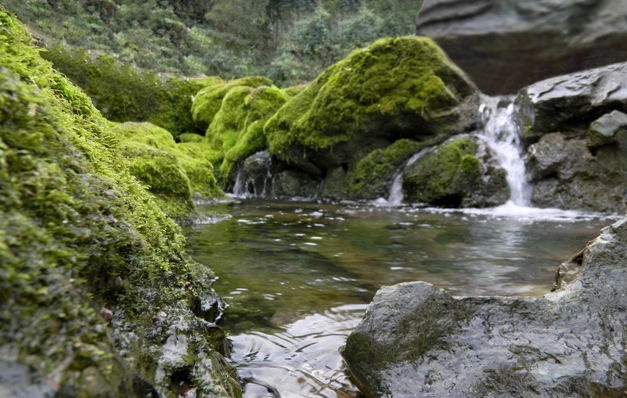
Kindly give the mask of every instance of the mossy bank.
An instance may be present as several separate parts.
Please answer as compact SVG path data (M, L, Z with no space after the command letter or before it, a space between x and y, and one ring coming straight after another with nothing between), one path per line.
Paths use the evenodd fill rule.
M46 395L116 397L165 395L173 397L193 389L203 396L241 396L241 391L236 377L219 352L225 335L214 323L221 313L222 303L210 287L214 276L209 269L190 260L184 252L185 241L175 223L161 211L154 198L132 174L128 162L119 155L124 142L93 106L90 99L42 59L21 24L2 10L0 16L0 263L0 395L13 396Z

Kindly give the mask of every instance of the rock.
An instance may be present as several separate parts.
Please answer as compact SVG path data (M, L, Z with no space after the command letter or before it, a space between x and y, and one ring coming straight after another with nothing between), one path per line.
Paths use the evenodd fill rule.
M263 197L272 196L272 175L276 168L273 164L273 161L268 151L261 151L245 159L238 172L233 191L237 195L242 196Z
M587 145L590 147L598 147L610 144L616 142L616 136L620 129L624 130L627 126L627 114L617 111L612 111L612 112L603 116L591 123L590 127L587 134Z
M273 193L274 197L291 198L312 199L317 197L320 185L320 180L313 178L308 174L304 172L296 170L283 170L273 176Z
M469 131L475 126L479 97L475 87L432 41L426 38L404 37L394 39L388 38L378 40L365 49L356 50L345 59L330 67L300 93L288 101L267 123L264 129L271 153L293 167L320 178L339 167L352 171L359 160L375 150L387 147L397 140L404 138L422 142L438 143L453 135Z
M528 127L523 138L534 140L546 133L568 131L580 136L584 135L589 126L590 122L609 112L616 110L627 113L627 62L604 67L552 78L530 85L519 92L516 102L522 111L523 119L522 124Z
M418 202L427 204L454 208L459 207L490 207L500 205L506 202L509 198L510 193L506 178L506 172L498 165L485 145L478 145L479 139L475 137L463 136L448 141L424 156L406 169L404 173L403 190L406 202ZM477 156L481 153L481 159Z
M14 16L0 10L0 195L0 396L113 397L178 397L180 384L195 385L199 395L233 397L243 395L233 368L223 358L225 336L215 332L224 305L211 287L215 277L209 269L194 262L184 251L186 243L179 227L160 208L155 198L129 170L129 159L123 157L125 137L112 131L112 123L104 119L88 97L40 57L40 51L32 46L32 38ZM137 134L137 143L158 151L159 137ZM181 342L172 355L170 341ZM162 310L169 315L164 321L156 317ZM105 303L110 312L100 310Z
M531 145L525 158L528 180L533 183L532 203L539 207L555 207L565 209L574 209L605 212L624 213L627 209L624 196L627 185L627 132L616 133L612 143L591 149L589 141L582 139L569 139L562 133L552 133L544 136L535 144Z
M622 395L627 388L627 368L625 361L627 338L624 326L627 321L627 299L624 294L627 271L624 260L627 256L627 218L607 228L581 252L561 267L557 275L555 292L539 297L453 297L446 291L422 282L406 283L380 289L367 310L363 320L348 338L342 353L353 376L368 397L444 397L528 396L609 397Z
M417 34L431 37L437 42L456 64L466 71L482 92L492 95L501 94L513 94L525 86L550 77L624 61L624 54L627 50L627 3L619 1L589 0L558 1L554 0L531 0L520 2L501 0L434 0L425 2L417 22Z

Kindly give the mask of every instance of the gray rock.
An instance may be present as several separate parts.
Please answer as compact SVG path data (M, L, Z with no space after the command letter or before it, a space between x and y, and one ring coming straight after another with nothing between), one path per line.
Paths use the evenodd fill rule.
M432 37L463 70L467 72L483 93L491 94L512 94L525 86L550 77L624 61L624 55L627 48L627 3L622 1L588 0L530 0L524 1L494 0L433 0L425 2L417 22L417 34Z
M607 145L616 142L616 136L619 130L627 128L627 114L617 111L612 111L612 112L603 116L591 123L590 127L587 134L587 145L591 147L597 147Z
M453 297L447 292L423 282L406 283L381 289L368 308L362 321L349 337L342 353L351 372L365 393L373 397L549 397L619 397L627 388L627 335L624 330L627 319L627 299L624 294L627 277L627 218L603 230L600 236L560 268L557 275L555 292L542 297Z
M242 165L238 171L233 191L237 195L245 196L261 197L270 196L272 189L272 175L275 168L273 164L272 157L268 151L261 151L245 159Z
M627 187L627 133L623 132L616 135L612 144L591 148L588 141L581 139L569 139L562 133L553 133L543 136L537 143L530 146L525 159L528 180L533 183L532 203L539 207L554 207L569 209L623 213L627 210L625 203L625 191Z
M609 112L616 110L627 112L627 62L548 79L529 86L520 91L516 101L523 113L523 125L528 127L525 138L536 138L546 133L564 131L569 131L583 136L589 127L590 122Z
M274 196L281 197L293 198L297 197L305 199L312 199L316 197L320 186L320 181L312 177L308 174L304 172L295 170L285 170L280 172L273 177L273 192Z

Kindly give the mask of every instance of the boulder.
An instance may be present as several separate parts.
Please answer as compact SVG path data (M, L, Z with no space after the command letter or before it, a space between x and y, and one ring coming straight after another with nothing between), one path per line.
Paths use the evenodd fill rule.
M225 360L226 348L224 332L215 324L225 307L211 287L215 277L209 268L197 264L184 251L186 243L179 227L160 208L153 195L129 171L128 159L122 156L123 138L112 131L111 123L103 118L87 96L43 60L24 27L0 7L0 191L0 397L157 397L176 397L193 392L203 396L240 397L242 393L235 371ZM176 181L181 183L184 168L177 164Z
M521 112L522 119L521 124L527 127L522 137L529 141L536 140L544 134L552 132L569 132L573 135L584 136L591 122L605 114L615 110L627 113L627 63L621 63L544 80L526 87L519 92L516 102Z
M505 170L498 165L488 149L478 137L463 136L449 140L407 167L404 172L403 185L404 201L409 202L418 202L427 204L454 208L459 207L491 207L503 204L509 199L510 191L507 183Z
M525 86L550 77L624 61L624 54L627 50L627 3L620 1L590 0L530 0L522 2L503 0L433 0L425 2L417 22L416 34L432 37L458 66L467 72L483 93L492 94L513 94Z
M590 147L590 139L571 139L560 133L552 133L545 135L536 143L529 147L525 160L527 171L527 179L533 184L532 203L539 207L555 207L566 209L623 213L627 210L625 202L627 191L627 131L619 129L606 145ZM602 142L595 139L596 146Z
M627 336L624 325L627 321L627 299L624 294L627 277L627 218L602 230L601 235L558 269L554 292L541 297L453 297L446 291L422 282L404 283L379 290L361 322L348 338L342 353L353 376L368 397L476 397L525 396L612 397L622 395L627 388Z
M351 171L360 159L377 149L385 148L397 140L405 138L421 142L438 143L453 135L470 131L475 126L479 99L477 89L430 39L410 37L380 39L364 49L356 50L345 59L327 69L312 83L286 103L264 126L270 153L293 167L321 178L339 167Z

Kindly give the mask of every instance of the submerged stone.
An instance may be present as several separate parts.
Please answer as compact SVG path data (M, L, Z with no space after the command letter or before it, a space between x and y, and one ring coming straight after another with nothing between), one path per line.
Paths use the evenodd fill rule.
M395 141L403 138L432 143L441 142L452 135L469 131L475 124L479 98L476 88L429 38L402 37L394 39L380 39L366 48L355 51L346 58L325 71L312 83L285 104L266 124L264 128L271 153L283 161L310 174L322 177L338 167L352 169L358 161L374 150L387 147Z
M627 218L607 228L581 252L559 268L555 292L542 297L453 297L447 292L424 282L404 283L379 290L361 322L348 338L343 355L353 376L368 397L444 397L528 396L609 397L622 395L627 387L627 369L624 358L627 348L624 325L627 320L627 301L624 294L627 271L624 260L627 256Z

